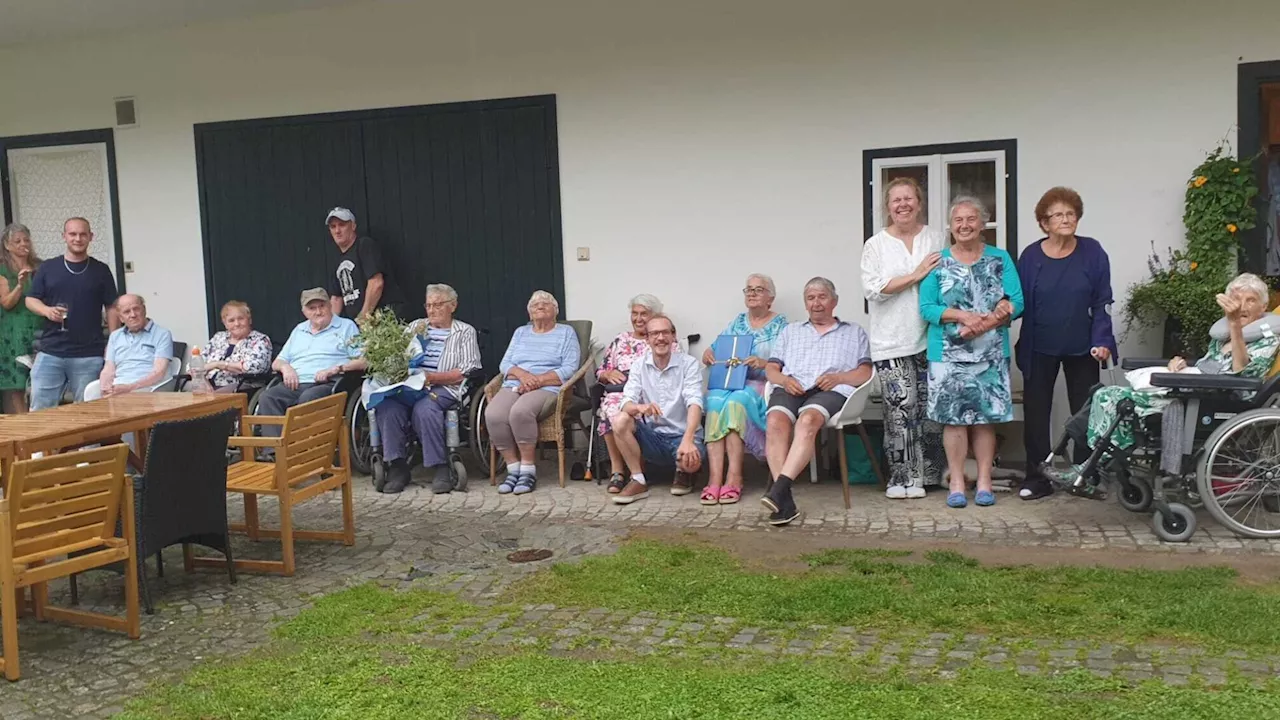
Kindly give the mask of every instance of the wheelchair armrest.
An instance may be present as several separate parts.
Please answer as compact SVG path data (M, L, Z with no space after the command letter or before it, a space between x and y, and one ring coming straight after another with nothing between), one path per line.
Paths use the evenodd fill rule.
M1125 357L1121 361L1120 365L1122 370L1127 371L1151 367L1167 367L1170 359L1162 358Z
M1263 384L1263 379L1243 377L1232 375L1197 374L1192 373L1156 373L1151 376L1152 386L1182 390L1241 391L1257 391Z

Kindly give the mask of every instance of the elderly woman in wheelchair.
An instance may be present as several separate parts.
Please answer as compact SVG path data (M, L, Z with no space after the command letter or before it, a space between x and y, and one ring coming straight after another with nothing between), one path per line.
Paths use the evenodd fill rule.
M1151 489L1131 484L1127 466L1136 454L1149 458L1153 474L1184 475L1184 458L1195 456L1196 431L1227 416L1257 407L1271 395L1271 386L1263 387L1262 379L1270 373L1280 344L1280 315L1266 313L1270 290L1258 276L1248 273L1238 275L1216 299L1224 315L1212 328L1207 353L1193 364L1178 356L1166 361L1128 359L1124 364L1131 387L1097 387L1088 406L1068 423L1067 433L1054 452L1061 455L1068 439L1085 443L1092 453L1088 462L1065 469L1047 469L1051 479L1076 494L1099 497L1100 472L1121 475L1122 505L1138 511L1152 505ZM1220 468L1201 468L1200 495L1223 496ZM1187 507L1170 509L1157 497L1157 520L1181 516L1187 538L1194 529L1194 516ZM1222 447L1223 432L1214 433L1199 449L1206 459ZM1156 530L1162 536L1183 534L1171 530L1180 524L1167 522ZM1237 427L1234 416L1218 429L1222 431ZM1280 412L1270 411L1274 416L1280 431ZM1232 527L1238 532L1249 534L1243 527Z
M394 494L403 491L410 481L408 458L411 437L415 435L421 446L424 468L434 468L433 493L442 494L465 488L466 476L453 468L445 438L447 412L458 407L465 401L469 376L482 367L476 328L454 318L458 295L450 285L432 284L427 286L425 302L426 317L409 323L407 330L411 335L410 380L385 388L373 388L371 379L365 381L365 405L374 419L381 442L382 458L388 465L387 476L374 472L374 486L382 493Z

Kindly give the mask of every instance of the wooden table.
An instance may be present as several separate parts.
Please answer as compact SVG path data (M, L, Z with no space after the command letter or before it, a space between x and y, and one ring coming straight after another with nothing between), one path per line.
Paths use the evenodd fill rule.
M138 454L131 454L131 462L140 469L145 454L148 431L158 422L188 419L236 408L243 417L247 410L247 396L241 393L205 394L155 392L151 393L130 393L88 402L71 404L21 415L0 415L0 462L6 482L11 461L29 458L36 452L50 453L94 443L116 441L126 433L134 433L137 438Z

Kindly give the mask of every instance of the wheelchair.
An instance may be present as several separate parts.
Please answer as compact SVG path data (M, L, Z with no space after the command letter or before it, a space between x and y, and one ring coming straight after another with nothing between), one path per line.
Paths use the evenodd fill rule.
M1168 398L1180 400L1184 409L1182 457L1177 459L1178 473L1170 473L1162 468L1162 412L1140 417L1132 400L1125 398L1118 403L1116 417L1090 453L1088 460L1067 490L1077 495L1092 496L1103 494L1103 482L1117 486L1119 505L1135 513L1151 512L1154 533L1166 542L1187 542L1198 526L1195 509L1201 506L1219 523L1241 537L1268 539L1280 537L1280 375L1264 379L1209 374L1153 373L1152 386L1169 389ZM1087 423L1081 421L1082 412L1072 419L1052 453L1065 458L1068 441L1087 448ZM1120 366L1125 370L1166 366L1169 360L1154 358L1126 358ZM1110 442L1122 422L1132 431L1135 443L1123 450Z

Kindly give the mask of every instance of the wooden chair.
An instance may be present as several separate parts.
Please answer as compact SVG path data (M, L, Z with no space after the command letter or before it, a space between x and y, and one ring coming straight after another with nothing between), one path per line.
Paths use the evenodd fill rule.
M349 546L355 543L349 443L343 420L347 393L336 394L290 408L284 416L245 416L246 425L281 425L283 433L278 437L253 437L233 436L227 441L230 447L244 449L244 459L227 467L227 491L244 494L245 524L230 524L230 531L244 532L254 541L263 537L280 538L282 545L282 561L235 559L237 569L293 575L295 571L294 540L340 541ZM294 506L334 489L341 489L343 531L294 530L292 515ZM257 499L259 495L275 496L279 502L280 529L264 529L259 526ZM254 459L253 447L274 449L274 461L261 462ZM214 558L191 558L192 565L225 567L227 560Z
M48 619L125 632L132 640L140 637L133 483L124 471L129 449L123 443L110 446L14 463L5 499L0 502L0 614L2 622L3 660L0 665L7 680L19 680L17 631L23 588L32 587L34 615L39 622ZM126 610L124 618L65 608L47 607L47 581L123 561ZM118 518L122 527L121 537L115 537Z
M576 331L580 347L580 366L568 380L558 388L554 409L547 417L540 419L538 443L555 442L558 453L559 486L564 488L566 475L565 471L566 429L582 428L581 413L590 408L590 402L582 381L595 360L589 347L593 322L579 320L566 322ZM491 400L501 388L504 378L500 373L484 387L486 400ZM489 455L490 479L491 485L496 485L498 453L490 442Z

